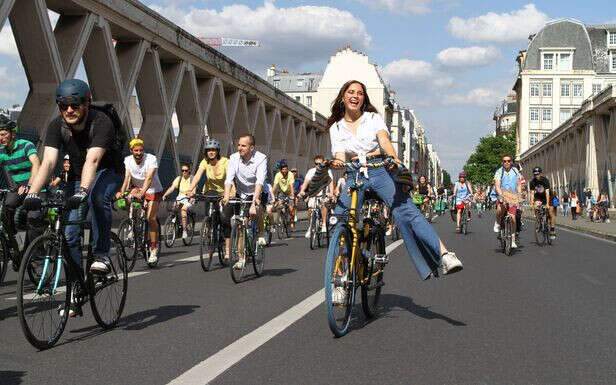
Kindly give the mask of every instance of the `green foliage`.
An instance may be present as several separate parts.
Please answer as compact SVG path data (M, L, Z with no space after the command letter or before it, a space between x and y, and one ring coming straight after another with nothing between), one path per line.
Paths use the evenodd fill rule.
M510 154L515 157L516 142L515 135L515 126L512 131L506 135L493 137L489 136L481 138L479 143L476 147L475 151L468 159L464 168L468 180L475 184L490 185L493 179L494 173L500 165L502 156L506 154Z
M443 185L448 189L451 184L451 177L449 173L445 170L443 170Z

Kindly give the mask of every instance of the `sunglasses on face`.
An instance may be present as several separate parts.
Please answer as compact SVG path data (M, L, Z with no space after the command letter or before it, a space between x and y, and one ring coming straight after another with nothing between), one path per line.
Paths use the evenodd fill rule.
M511 160L503 160L503 163L510 163L513 161Z
M81 104L79 103L58 103L58 106L61 111L66 111L69 107L70 106L73 110L77 110L80 108Z
M189 170L187 169L183 169L180 171L185 172L189 172Z

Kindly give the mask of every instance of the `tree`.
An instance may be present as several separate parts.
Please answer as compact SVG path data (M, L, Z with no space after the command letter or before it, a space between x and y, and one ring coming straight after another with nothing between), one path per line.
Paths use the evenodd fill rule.
M496 137L488 136L481 138L479 143L476 147L475 151L468 159L464 168L468 180L475 184L490 185L493 179L494 174L500 165L502 157L507 153L515 157L516 142L515 137L515 128L511 129L513 130L505 135Z
M443 170L443 184L445 188L449 188L449 187L451 184L451 177L449 173L445 170Z

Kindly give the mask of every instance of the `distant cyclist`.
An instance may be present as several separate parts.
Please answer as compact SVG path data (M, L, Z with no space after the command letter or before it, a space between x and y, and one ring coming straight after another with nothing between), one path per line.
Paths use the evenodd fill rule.
M131 155L127 156L124 160L126 170L125 174L125 178L119 194L123 194L130 188L130 197L138 199L143 199L148 202L147 215L147 219L149 231L150 247L151 252L148 258L148 263L153 264L158 261L158 236L158 224L157 220L159 204L163 196L163 188L158 175L158 162L155 155L144 152L144 142L140 139L132 139L130 142Z
M176 198L176 204L180 209L181 219L183 232L182 233L182 239L188 239L187 226L187 221L188 211L193 204L190 193L191 191L191 185L192 179L190 173L190 164L182 162L180 170L182 175L177 176L162 196L163 201L177 189L178 190L178 194Z
M71 181L72 175L70 172L70 156L65 154L63 161L61 170L53 177L51 182L50 182L49 186L55 188L62 189Z
M331 180L327 188L328 189L321 190L317 196L323 198L320 209L321 213L322 222L320 231L323 233L327 232L328 205L327 198L334 196L334 185L333 181L334 179L331 170L328 170L329 175ZM302 184L298 195L300 198L304 196L310 181L315 174L317 165L323 162L324 158L322 155L316 155L313 159L315 167L309 169L305 176L303 184ZM316 208L316 197L311 197L308 201L308 208ZM305 237L309 239L311 230L310 226L306 233ZM315 231L319 231L319 229L315 229ZM313 225L310 222L309 226Z
M272 194L276 197L276 201L274 204L274 211L278 210L282 204L282 197L288 198L288 203L290 223L290 230L295 231L295 196L294 177L293 173L289 172L289 167L285 160L278 163L279 172L275 176L272 186Z
M434 195L432 187L424 175L420 176L418 184L416 185L414 193L419 194L422 198L421 210L423 213L427 213L429 208L430 200Z
M458 177L459 177L458 181L454 184L453 194L456 200L456 231L461 233L461 218L462 210L467 210L468 220L470 220L471 216L471 212L469 209L470 202L472 201L473 192L472 185L466 179L466 174L463 172L461 172Z
M535 210L535 216L539 215L539 209L542 205L547 207L550 220L550 238L555 240L555 215L556 209L553 204L553 198L551 194L549 179L542 175L542 168L537 166L533 170L533 178L529 184L531 196L531 202Z
M517 169L512 166L513 157L508 154L502 157L502 166L496 172L494 176L494 183L496 195L498 199L497 204L496 220L493 229L495 233L500 233L500 222L504 214L504 204L509 203L509 212L512 217L514 226L517 230L517 209L522 190L521 175ZM512 234L512 248L518 248L515 239L515 234Z

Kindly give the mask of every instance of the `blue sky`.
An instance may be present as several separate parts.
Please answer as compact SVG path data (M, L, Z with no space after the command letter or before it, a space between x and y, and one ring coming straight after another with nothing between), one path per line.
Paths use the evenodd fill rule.
M444 168L454 174L459 171L480 138L493 130L492 113L497 103L509 92L515 77L515 58L518 51L527 47L527 34L536 32L547 20L568 17L592 24L616 20L616 8L611 1L555 1L530 3L526 1L404 0L275 1L233 0L146 0L145 3L196 35L256 39L262 41L261 49L227 48L222 51L248 68L263 76L266 67L273 63L293 71L323 71L329 57L338 48L348 44L368 54L373 62L379 64L385 77L397 94L399 103L416 111L440 157ZM0 106L24 102L28 86L10 35L10 28L4 27L0 39Z

